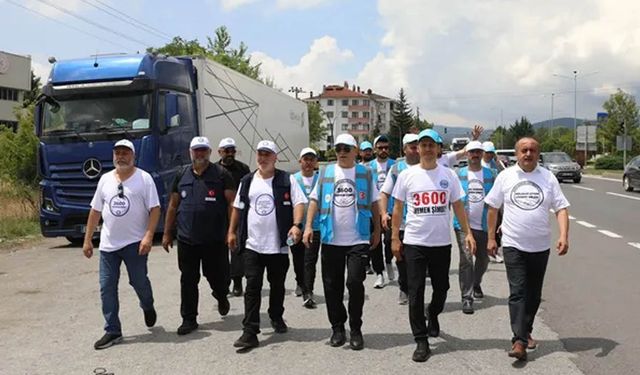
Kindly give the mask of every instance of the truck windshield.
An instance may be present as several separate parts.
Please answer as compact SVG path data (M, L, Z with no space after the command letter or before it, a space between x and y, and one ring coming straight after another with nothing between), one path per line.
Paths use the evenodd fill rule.
M59 101L59 109L45 102L42 131L42 136L52 136L102 134L127 132L148 131L150 126L151 98L150 94L138 94L114 97L90 97Z
M568 155L563 153L558 153L560 154L545 154L543 157L544 162L547 163L559 163L570 162L572 161Z

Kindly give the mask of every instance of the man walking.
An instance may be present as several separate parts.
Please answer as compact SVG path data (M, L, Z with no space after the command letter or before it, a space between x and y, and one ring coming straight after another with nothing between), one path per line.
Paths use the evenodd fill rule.
M177 223L178 257L178 265L181 272L181 308L182 324L177 330L178 335L187 334L197 329L198 302L199 296L198 285L200 278L200 267L211 288L213 297L218 301L218 312L223 316L227 315L230 305L227 296L229 284L229 269L228 250L225 242L230 208L235 196L235 187L230 173L221 166L208 161L212 151L207 137L194 137L190 145L190 156L193 164L178 172L174 181L166 214L162 244L167 253L173 245L174 233Z
M549 209L554 211L558 222L559 230L559 238L555 244L558 255L565 255L568 250L569 215L568 211L569 203L562 192L558 182L551 172L538 166L540 147L535 139L526 137L519 140L515 145L517 165L508 168L497 176L494 186L484 201L490 206L488 214L488 251L493 254L497 249L495 234L498 209L504 205L504 214L502 224L502 238L504 258L510 291L509 300L509 310L512 333L512 347L507 356L521 360L527 360L527 349L534 349L538 344L532 337L534 319L541 301L543 282L550 251L551 235L549 217Z
M289 266L288 247L300 241L303 215L307 200L295 179L286 172L275 168L277 157L277 147L273 141L263 140L257 144L257 170L242 178L233 206L231 221L227 236L229 247L235 251L241 251L244 261L247 284L244 296L245 314L243 321L243 333L239 339L235 341L234 346L246 350L260 345L257 336L260 331L260 311L262 286L265 269L270 286L268 313L275 333L285 333L289 329L283 319L286 275Z
M475 242L467 222L463 204L461 200L464 194L458 178L452 170L437 164L437 157L440 147L437 143L439 135L431 129L425 129L419 135L420 163L409 168L399 175L392 194L395 200L392 218L392 242L394 256L398 259L406 258L409 299L409 316L411 327L417 346L412 358L416 362L427 361L430 351L427 336L438 337L440 329L438 316L443 310L449 286L449 273L451 254L450 222L450 204L459 220L465 235L465 243L471 253L475 253ZM428 310L429 325L426 324L424 304L425 280L427 268L431 279L433 291ZM407 207L407 213L404 238L401 242L399 234L405 203Z
M250 172L250 168L244 163L235 158L237 152L235 140L232 138L224 138L219 142L218 151L220 159L217 163L225 168L232 176L234 184L234 190L236 190L240 182L241 178ZM241 296L243 292L242 279L244 275L244 268L241 256L236 252L230 251L230 257L231 261L230 268L230 276L233 281L233 287L232 291L233 295L237 297Z
M466 147L468 166L459 169L457 173L465 195L462 200L472 233L476 243L475 261L472 253L465 243L466 234L463 230L457 216L454 219L454 228L459 251L459 281L462 298L462 313L467 314L474 314L473 306L474 298L483 299L484 295L481 286L483 276L487 269L489 260L487 252L487 207L484 202L484 198L489 192L493 186L495 175L492 170L481 165L483 150L482 144L477 141L471 141Z
M350 331L350 345L353 350L361 350L364 346L362 331L362 314L365 296L363 283L366 276L365 268L369 261L370 249L375 247L379 242L380 232L380 218L377 204L378 194L370 169L355 162L357 151L357 143L351 134L340 134L336 140L337 162L327 166L320 171L319 180L309 197L310 201L303 241L306 246L311 246L313 241L313 219L319 211L320 239L322 245L321 266L328 316L333 332L329 342L332 347L342 346L345 342L345 324L347 320L347 311L344 306L345 266L347 270L346 285L349 293L348 316ZM373 221L373 234L371 230Z
M134 166L135 148L131 141L124 139L115 143L113 150L113 161L115 169L105 174L100 178L91 204L91 208L87 222L83 248L84 255L89 259L93 254L92 238L101 216L103 221L99 244L100 256L99 279L103 315L105 319L104 336L93 344L96 350L106 348L122 341L122 333L119 312L118 288L121 262L125 263L130 283L138 296L143 313L146 326L151 327L155 324L157 316L155 311L151 285L147 275L147 258L152 246L154 232L160 217L160 207L156 187L152 177L146 172Z
M368 141L364 141L360 143L359 152L359 156L361 164L365 164L369 162L374 159L373 149L373 145Z

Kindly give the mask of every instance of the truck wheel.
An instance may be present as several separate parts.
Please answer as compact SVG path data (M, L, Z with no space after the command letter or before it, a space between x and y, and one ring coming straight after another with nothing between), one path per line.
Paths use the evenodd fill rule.
M576 183L580 183L581 181L581 177L576 177L578 178L573 178L573 182Z
M624 176L623 179L623 187L625 191L629 192L633 191L633 187L630 185L629 178L626 176Z

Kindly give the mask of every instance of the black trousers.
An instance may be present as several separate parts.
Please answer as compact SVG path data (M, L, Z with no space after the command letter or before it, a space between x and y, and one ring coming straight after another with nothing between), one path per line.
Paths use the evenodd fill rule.
M348 311L350 330L360 330L362 325L362 315L365 296L363 283L366 276L366 266L369 261L369 244L363 244L348 246L338 246L323 244L321 256L322 277L329 320L333 329L343 329L347 319L347 311L343 303L345 283L345 265L347 270L346 286L349 292Z
M430 317L437 316L443 311L449 287L449 271L451 259L451 245L436 247L417 246L404 244L404 255L406 262L409 304L409 316L412 332L416 341L424 341L428 339L424 303L425 281L427 269L430 277L433 290L428 312Z
M386 231L383 231L381 240L376 247L372 250L371 255L371 261L373 270L377 274L381 274L385 269L385 263L388 268L391 264L393 256L391 249L391 234L390 230ZM383 258L383 253L384 255L384 261Z
M540 304L544 277L548 261L550 250L532 253L521 251L513 247L503 247L503 252L510 292L509 299L509 309L511 325L513 335L512 342L520 341L526 345L528 336L532 332L535 316Z
M229 270L228 249L224 242L217 242L205 245L191 245L178 240L178 265L181 272L181 276L180 280L181 286L181 315L184 320L188 320L195 321L198 314L198 303L199 295L198 286L200 279L200 267L212 290L212 294L217 300L221 297L225 298L229 290L230 279L229 278Z
M406 262L406 258L402 257L404 258L400 261L396 260L396 264L398 271L398 283L399 289L403 292L408 295L407 273ZM404 231L399 231L400 241L402 241L404 237Z
M242 254L237 251L230 251L230 275L231 279L243 278L244 274L244 264Z
M319 256L320 240L320 231L313 231L313 239L310 247L307 247L301 242L291 247L290 248L293 260L296 284L301 287L303 294L313 293L316 274L317 261Z
M245 274L247 281L244 297L245 311L245 315L243 321L243 330L247 333L257 335L260 331L260 317L261 295L265 268L267 273L267 279L270 285L269 304L268 313L271 320L281 320L283 316L284 310L285 284L286 274L289 267L289 259L288 254L261 254L250 249L247 249L242 252L245 268Z

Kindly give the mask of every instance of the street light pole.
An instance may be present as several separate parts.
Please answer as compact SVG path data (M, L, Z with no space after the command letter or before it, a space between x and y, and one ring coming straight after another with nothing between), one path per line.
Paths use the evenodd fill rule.
M554 99L555 93L552 93L551 96L551 120L550 129L550 133L551 137L553 135L554 123Z
M291 86L291 88L287 91L290 92L291 92L295 94L295 98L298 99L298 94L301 93L306 93L306 91L305 91L300 87Z

